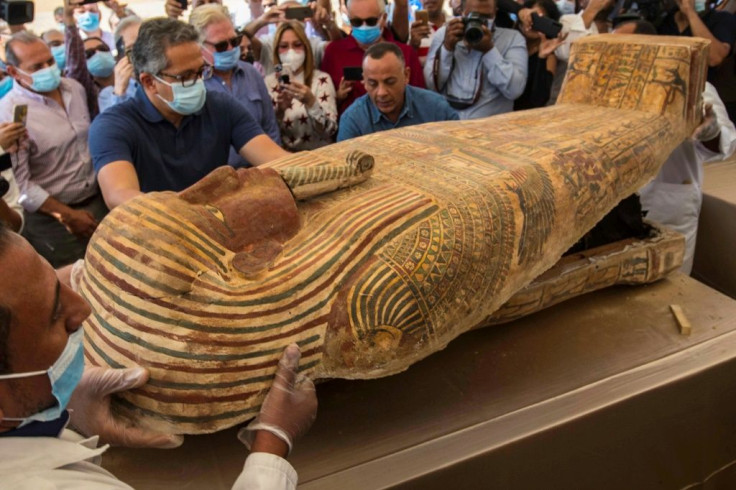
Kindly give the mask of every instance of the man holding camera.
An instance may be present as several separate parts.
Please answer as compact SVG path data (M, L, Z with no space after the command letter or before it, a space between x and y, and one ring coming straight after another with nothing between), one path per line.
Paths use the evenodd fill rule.
M424 72L428 87L444 95L450 105L458 111L461 119L475 119L513 111L513 101L523 93L526 83L528 64L528 55L525 40L516 30L494 27L494 20L497 9L495 0L465 0L463 6L463 17L452 19L438 31L431 45Z

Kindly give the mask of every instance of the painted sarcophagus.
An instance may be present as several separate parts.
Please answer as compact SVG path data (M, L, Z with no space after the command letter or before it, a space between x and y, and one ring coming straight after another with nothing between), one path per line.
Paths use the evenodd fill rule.
M81 291L94 310L85 327L87 363L117 367L137 363L151 369L150 383L117 399L117 408L150 428L175 433L204 433L229 427L255 415L272 379L278 357L286 345L295 341L302 347L302 370L313 378L369 378L390 375L439 350L459 334L485 323L507 300L556 263L560 256L621 199L651 180L669 154L699 123L708 44L697 39L636 36L599 36L576 42L563 89L557 106L479 120L435 123L374 134L280 160L267 169L220 169L183 193L152 193L137 198L111 212L97 230L88 249ZM293 199L338 189L303 201Z

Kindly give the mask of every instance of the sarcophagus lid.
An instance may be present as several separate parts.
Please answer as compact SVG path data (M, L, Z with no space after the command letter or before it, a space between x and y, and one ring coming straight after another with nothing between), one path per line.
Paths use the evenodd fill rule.
M378 133L280 160L267 169L234 170L223 167L183 193L166 192L143 195L110 212L90 242L81 289L94 311L85 325L87 362L118 367L140 363L152 372L148 385L120 396L117 407L153 429L176 433L205 433L235 425L255 415L271 381L280 352L293 341L302 347L302 371L314 378L372 378L396 373L447 345L456 336L481 324L513 295L553 265L568 248L618 202L651 179L667 156L698 125L707 56L707 42L698 39L607 35L576 41L560 100L557 106L478 120L435 123ZM355 185L301 201L292 198L332 189L363 180Z

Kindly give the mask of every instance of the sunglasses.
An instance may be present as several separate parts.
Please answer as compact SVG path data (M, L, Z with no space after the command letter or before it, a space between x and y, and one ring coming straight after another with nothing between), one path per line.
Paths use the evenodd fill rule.
M85 49L85 59L89 59L93 56L99 51L100 52L110 52L110 48L105 44L102 44L98 46L93 48L87 49Z
M204 41L204 43L213 46L216 52L224 52L232 48L240 46L243 36L241 33L232 38L216 43L212 43L208 41Z
M366 19L356 18L351 18L350 23L352 27L360 27L365 24L370 27L376 26L380 19L379 17L371 17Z

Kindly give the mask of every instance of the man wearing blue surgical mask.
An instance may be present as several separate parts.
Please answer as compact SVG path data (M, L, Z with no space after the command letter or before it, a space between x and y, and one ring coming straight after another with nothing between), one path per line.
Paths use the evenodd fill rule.
M63 77L48 47L38 36L22 31L13 35L5 47L8 72L15 79L13 88L0 102L0 122L13 121L15 105L27 105L26 127L30 141L21 140L19 149L12 161L14 173L20 189L25 221L24 235L39 252L56 267L70 263L84 256L88 240L107 211L97 186L88 146L89 112L84 90L78 82Z
M416 87L425 88L425 83L420 62L416 51L409 45L395 41L390 29L386 28L386 21L385 4L383 0L348 0L347 5L348 15L352 29L350 36L332 42L326 47L320 70L329 74L336 89L337 104L340 115L358 98L367 93L362 83L356 80L344 80L344 69L348 67L361 67L365 51L371 46L382 41L391 42L397 45L401 50L409 71L409 84Z
M461 119L481 118L513 111L513 101L522 95L526 85L528 66L528 54L525 40L518 31L494 26L494 21L497 9L495 0L464 0L463 4L463 18L453 18L437 32L431 44L424 71L428 87L444 95L450 105L458 111Z
M198 32L202 41L202 54L204 61L213 67L213 76L204 82L208 92L219 92L232 95L251 115L259 124L264 132L276 143L281 144L280 132L269 93L261 75L253 66L240 60L241 54L241 34L236 34L227 8L217 4L208 4L196 8L191 14L189 22ZM235 149L231 148L228 164L235 167L247 164Z
M142 23L137 39L130 54L140 86L134 98L112 107L97 117L90 130L90 148L98 178L106 203L112 208L144 192L170 190L179 191L195 183L219 166L227 164L231 146L246 161L256 166L290 155L266 135L246 109L228 94L206 90L204 81L212 76L211 66L204 62L199 35L194 27L172 19L152 19Z
M90 315L90 307L74 290L80 262L74 268L57 271L35 253L25 240L0 224L0 268L6 276L0 285L0 471L3 488L76 488L131 489L127 485L93 462L108 446L96 447L98 435L100 443L143 448L175 448L182 444L183 436L158 433L134 426L128 421L115 417L110 406L111 394L143 386L148 380L148 372L139 366L118 369L84 366L82 322ZM309 428L316 415L317 401L314 386L309 380L297 385L295 380L300 354L294 343L285 349L277 369L273 390L279 394L266 399L259 418L270 423L247 429L252 436L251 452L233 489L271 488L295 488L297 473L285 459L290 445Z
M96 37L102 39L108 46L111 52L115 51L114 39L112 35L109 31L105 31L100 28L101 14L98 6L95 2L91 4L79 5L74 9L74 17L77 26L83 39L90 37Z
M66 66L66 56L64 38L64 34L60 30L52 29L43 33L41 37L49 47L55 60L57 65L64 74Z

